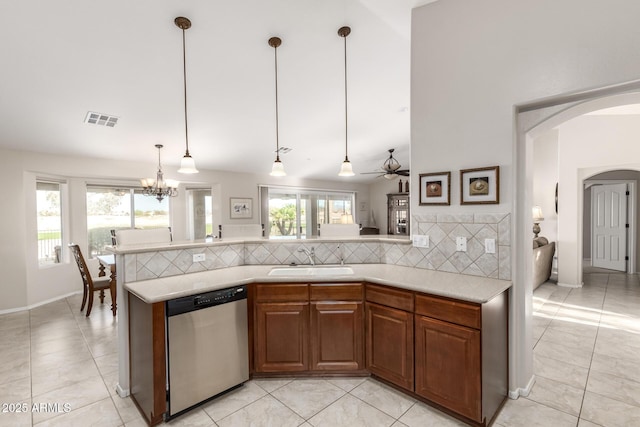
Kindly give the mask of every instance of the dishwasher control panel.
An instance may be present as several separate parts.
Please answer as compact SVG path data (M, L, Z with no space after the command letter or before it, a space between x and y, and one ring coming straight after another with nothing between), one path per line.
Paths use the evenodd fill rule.
M172 316L199 309L218 305L247 298L247 291L245 286L239 286L238 287L228 288L171 300L167 301L166 305L167 311L167 316Z

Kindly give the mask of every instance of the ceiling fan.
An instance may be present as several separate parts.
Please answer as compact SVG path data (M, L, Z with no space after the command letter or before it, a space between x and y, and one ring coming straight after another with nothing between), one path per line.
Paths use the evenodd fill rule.
M409 169L400 169L401 165L393 156L394 148L388 150L389 154L389 158L385 160L384 164L381 168L381 171L373 172L366 172L360 174L379 174L378 178L381 176L387 179L394 179L400 176L409 176L410 174Z

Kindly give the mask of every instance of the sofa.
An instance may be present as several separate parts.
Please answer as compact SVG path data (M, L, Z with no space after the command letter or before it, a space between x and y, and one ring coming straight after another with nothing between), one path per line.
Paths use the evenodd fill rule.
M549 279L552 270L553 258L555 251L555 242L550 242L544 237L537 237L533 239L533 290Z

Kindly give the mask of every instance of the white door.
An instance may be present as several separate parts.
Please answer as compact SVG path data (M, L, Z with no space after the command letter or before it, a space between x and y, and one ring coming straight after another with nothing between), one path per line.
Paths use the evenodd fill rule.
M591 187L592 231L591 257L593 266L603 268L621 271L626 271L627 225L627 184L621 184L595 185Z

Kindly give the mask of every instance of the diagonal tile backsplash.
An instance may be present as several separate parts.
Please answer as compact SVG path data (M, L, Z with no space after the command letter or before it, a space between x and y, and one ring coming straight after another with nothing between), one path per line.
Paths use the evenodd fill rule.
M243 265L272 265L309 264L309 259L302 249L314 250L316 264L338 264L343 260L345 264L381 263L510 280L511 276L511 237L510 214L432 214L413 216L413 229L416 234L429 235L430 248L414 248L410 242L351 241L343 242L315 240L293 241L266 240L257 242L253 241L244 243L220 241L210 246L185 249L175 249L125 255L125 281L130 282ZM484 239L496 239L496 254L484 253ZM467 252L456 252L456 237L467 237ZM193 254L205 253L205 261L193 263Z

